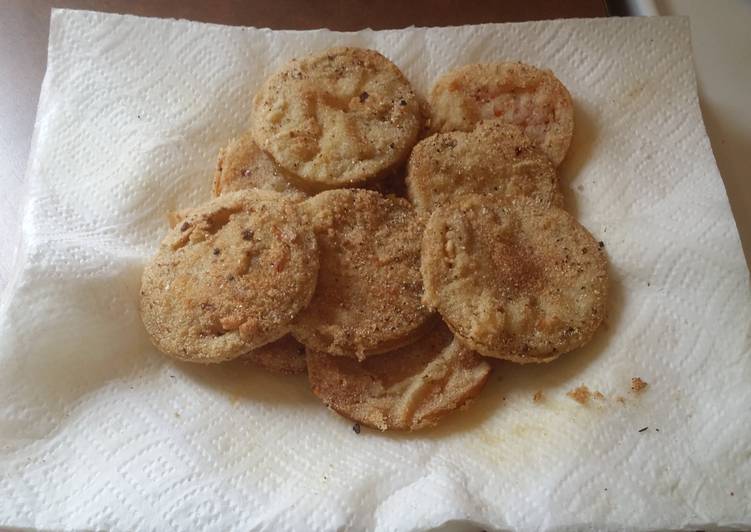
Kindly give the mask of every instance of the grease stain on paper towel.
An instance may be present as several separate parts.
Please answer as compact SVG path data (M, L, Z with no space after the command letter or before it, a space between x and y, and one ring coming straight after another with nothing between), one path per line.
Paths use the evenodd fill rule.
M504 411L479 426L467 440L468 453L495 464L511 462L516 463L536 460L538 456L548 454L553 446L560 452L567 452L566 445L573 445L577 438L560 438L561 435L571 434L592 429L607 412L616 406L612 401L591 401L586 405L582 405L570 399L562 389L555 392L547 392L544 403L536 403L529 400L529 396L521 393L507 394L507 400L504 404Z

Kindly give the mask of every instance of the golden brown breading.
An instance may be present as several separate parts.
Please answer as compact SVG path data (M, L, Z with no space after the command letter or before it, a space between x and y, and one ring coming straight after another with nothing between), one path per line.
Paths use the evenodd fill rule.
M317 289L309 306L299 314L293 325L292 334L309 348L338 355L360 358L394 349L411 341L426 326L431 314L421 303L422 285L419 267L421 238L424 226L411 206L405 199L384 196L374 191L358 189L342 189L322 193L304 202L318 240L321 266Z
M436 81L431 91L430 102L432 111L431 128L435 131L471 131L480 120L496 118L520 126L536 146L557 166L563 161L571 143L574 127L574 116L572 99L567 89L550 70L538 68L518 62L512 63L472 64L460 67L445 74Z
M505 197L529 197L543 205L563 206L563 197L561 193L555 168L545 155L535 148L519 127L496 120L482 121L472 132L454 132L434 134L416 145L409 159L407 182L409 197L417 210L428 214L437 206L465 194L474 193L480 194L495 193Z
M278 340L255 349L238 358L247 361L273 373L286 374L301 374L306 372L305 347L294 339L291 335L287 335Z
M246 134L230 141L228 145L220 151L213 183L213 193L215 197L228 192L253 188L288 193L293 193L304 199L307 195L291 183L287 174L274 162L273 158L261 150L253 140L250 134Z
M265 81L253 100L252 129L255 140L262 149L268 152L281 167L303 180L310 187L320 190L361 184L386 172L405 160L416 141L421 125L421 115L418 100L410 84L396 66L378 52L357 48L333 48L320 53L293 60Z
M588 342L603 320L606 307L608 280L605 254L591 235L568 213L555 207L543 208L528 200L505 203L491 195L469 195L435 210L427 225L423 241L422 270L426 305L437 309L457 337L483 355L519 362L547 362Z
M155 345L166 354L184 360L198 362L216 362L231 359L279 338L288 332L292 320L309 301L315 289L318 267L318 257L315 237L299 206L283 194L249 189L224 195L190 211L186 219L167 234L156 255L146 267L142 275L141 310L143 322Z
M430 333L411 344L398 350L371 357L361 362L345 357L334 356L312 350L307 351L309 378L313 392L328 406L342 415L365 425L380 429L415 430L434 425L449 413L468 404L482 389L491 371L490 365L477 354L462 346L441 322Z

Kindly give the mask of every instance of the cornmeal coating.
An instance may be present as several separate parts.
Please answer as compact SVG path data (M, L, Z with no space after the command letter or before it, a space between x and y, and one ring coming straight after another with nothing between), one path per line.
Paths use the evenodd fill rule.
M273 157L282 168L298 177L310 187L319 190L358 185L383 174L405 160L416 141L421 128L422 118L418 100L410 84L398 68L380 53L366 49L341 47L293 60L266 80L254 98L251 130L256 143Z
M365 425L382 430L416 430L435 425L448 414L469 404L484 386L491 371L489 364L478 355L455 340L446 326L440 323L430 333L411 344L398 350L371 357L361 362L345 357L334 356L312 350L306 351L312 391L329 407L344 416Z
M141 294L141 315L146 329L157 348L166 354L182 360L198 362L217 362L235 358L253 349L278 339L288 333L293 319L310 300L315 289L318 269L318 256L315 236L299 205L283 194L257 190L247 190L224 195L190 211L185 219L167 234L155 256L143 271Z
M491 195L472 195L436 209L428 222L424 236L421 267L425 289L425 303L439 312L455 335L468 346L483 355L519 362L547 362L588 342L603 320L606 309L608 282L606 259L602 249L587 230L565 211L555 207L542 207L528 200L505 203Z
M493 193L509 198L529 197L543 205L563 206L563 198L555 168L546 156L536 148L519 127L496 120L482 121L470 132L461 131L435 134L423 140L416 145L409 159L407 179L408 195L418 211L429 214L434 208L459 196L472 193L482 194Z
M212 192L215 197L228 192L254 188L296 194L303 200L307 195L292 183L288 174L277 165L271 157L258 147L250 134L246 134L231 140L228 145L220 150L213 182Z
M568 90L550 70L538 68L519 62L472 64L460 67L445 74L434 83L429 99L432 111L431 130L440 132L455 131L470 131L482 120L498 118L506 122L520 126L533 143L557 166L563 161L570 146L574 128L574 114L573 103Z
M306 373L306 366L305 347L294 339L290 334L280 339L255 349L241 356L240 358L273 373L289 375Z
M408 201L393 196L385 197L374 191L359 189L341 189L322 193L304 202L318 241L321 265L317 289L309 306L300 313L293 324L292 333L301 343L314 350L361 359L371 355L395 349L412 341L424 331L431 314L421 303L420 246L424 225Z

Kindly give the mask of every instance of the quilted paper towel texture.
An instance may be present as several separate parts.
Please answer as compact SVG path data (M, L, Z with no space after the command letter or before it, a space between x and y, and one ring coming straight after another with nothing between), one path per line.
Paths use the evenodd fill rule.
M451 521L471 522L485 528L558 529L593 525L598 529L703 528L713 525L751 527L751 386L749 281L732 216L701 120L691 59L688 21L682 19L578 20L354 33L273 31L58 10L52 14L48 69L43 84L29 165L22 258L0 308L0 525L48 528L263 530L424 530ZM569 207L605 246L611 263L612 299L607 322L590 346L546 366L498 365L488 387L473 407L434 430L412 435L353 432L351 423L326 411L310 393L304 378L280 378L237 364L201 367L169 361L150 346L136 310L141 269L166 231L165 212L207 199L217 149L247 127L251 95L262 79L291 57L337 44L377 48L395 61L423 95L440 72L470 62L515 59L552 68L574 94L577 127L571 153L561 170ZM582 407L564 394L582 383L606 397ZM639 397L628 390L633 375L650 382ZM545 402L532 403L535 391L544 390Z

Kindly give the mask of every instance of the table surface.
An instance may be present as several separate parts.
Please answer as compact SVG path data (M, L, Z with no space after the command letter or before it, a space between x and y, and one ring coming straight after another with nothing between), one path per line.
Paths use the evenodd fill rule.
M578 0L563 2L555 0L527 0L523 2L443 0L412 0L405 2L378 0L255 0L251 1L227 0L208 2L197 0L61 0L4 0L0 7L0 140L0 162L3 168L0 178L0 290L7 284L20 240L20 224L23 205L25 173L40 87L45 72L50 11L52 7L83 9L160 17L170 17L225 24L288 29L308 29L325 27L346 31L370 27L375 29L398 28L410 26L439 26L562 18L607 16L607 11L604 0Z

